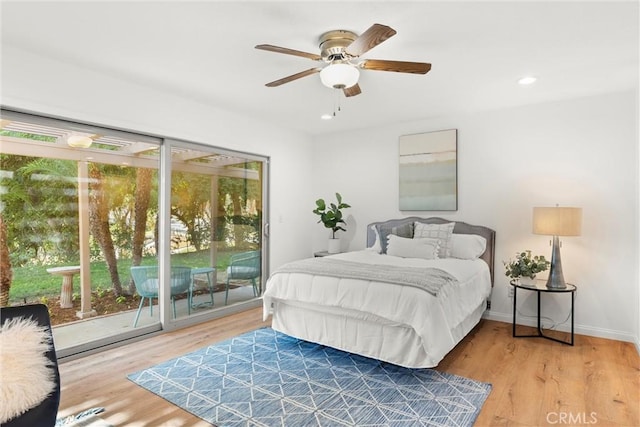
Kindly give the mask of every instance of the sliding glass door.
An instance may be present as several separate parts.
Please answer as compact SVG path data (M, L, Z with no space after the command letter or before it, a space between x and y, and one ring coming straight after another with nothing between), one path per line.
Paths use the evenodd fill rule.
M265 259L263 231L268 158L203 145L122 131L104 127L3 110L0 125L0 306L43 303L49 307L54 327L54 337L59 358L142 334L205 320L256 305L262 290Z
M164 148L169 154L167 169L171 169L170 198L167 204L167 213L170 220L166 227L168 237L166 241L169 269L166 273L171 284L167 301L171 308L170 319L198 316L213 310L240 306L244 303L255 300L261 295L263 279L263 219L266 159L258 156L237 153L182 141L166 140ZM187 279L182 277L189 271L191 288L185 286Z

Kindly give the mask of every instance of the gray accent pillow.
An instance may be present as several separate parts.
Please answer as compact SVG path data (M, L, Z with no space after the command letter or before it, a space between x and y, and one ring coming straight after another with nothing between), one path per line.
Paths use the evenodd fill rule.
M413 238L413 224L411 223L398 226L380 225L377 226L380 239L381 249L381 253L387 254L388 236L392 234L400 237L409 238Z

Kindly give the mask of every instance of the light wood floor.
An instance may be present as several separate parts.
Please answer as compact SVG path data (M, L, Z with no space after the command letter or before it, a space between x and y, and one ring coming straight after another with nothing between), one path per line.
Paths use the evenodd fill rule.
M577 335L574 347L536 338L511 338L511 324L484 320L441 362L437 369L492 384L493 389L476 422L476 426L534 426L551 425L640 426L640 359L633 344ZM61 364L62 392L60 415L68 415L93 407L106 407L102 418L116 426L204 426L208 424L127 380L126 375L207 345L269 324L261 322L262 309L256 309L227 317Z

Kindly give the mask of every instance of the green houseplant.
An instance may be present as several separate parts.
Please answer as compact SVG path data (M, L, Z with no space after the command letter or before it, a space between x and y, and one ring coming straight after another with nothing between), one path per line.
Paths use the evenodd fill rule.
M339 239L336 238L336 232L340 230L346 231L343 225L347 225L343 218L342 210L351 207L349 204L343 202L341 194L336 192L337 203L333 203L327 204L323 198L316 200L316 207L312 212L320 216L318 223L322 223L326 228L331 229L332 233L329 243L329 253L338 253L340 246Z
M550 264L543 255L532 256L530 249L516 254L516 258L507 262L503 262L505 266L505 275L513 279L527 278L534 279L537 273L545 271L549 268Z

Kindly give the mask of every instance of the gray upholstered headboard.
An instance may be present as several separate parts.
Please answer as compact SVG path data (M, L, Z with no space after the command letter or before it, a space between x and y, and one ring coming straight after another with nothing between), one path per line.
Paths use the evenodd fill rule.
M488 265L490 270L492 286L494 282L495 243L495 231L487 227L469 224L465 222L434 217L429 218L411 217L396 219L372 223L367 226L367 247L374 246L376 235L371 226L377 226L383 224L390 226L399 226L416 222L428 224L439 224L451 222L455 222L453 233L462 234L474 234L479 235L485 238L487 242L485 252L480 256Z

